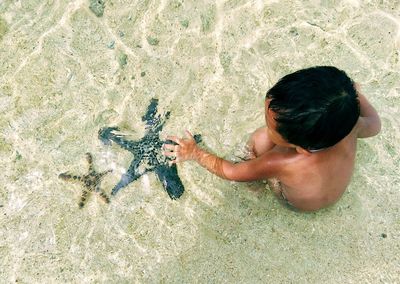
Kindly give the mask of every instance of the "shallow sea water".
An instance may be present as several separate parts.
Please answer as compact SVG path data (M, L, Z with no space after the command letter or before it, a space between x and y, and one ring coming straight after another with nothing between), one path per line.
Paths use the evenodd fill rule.
M400 5L400 1L328 1L240 1L193 1L183 0L105 1L104 15L97 17L90 8L90 0L0 0L0 7L0 279L1 283L105 282L114 283L400 283L400 265L399 163L400 159ZM122 190L106 205L97 194L92 194L83 210L78 207L82 186L60 180L57 175L66 171L83 175L87 169L84 153L91 152L98 171L114 170L102 180L102 187L108 194L132 161L132 155L117 146L104 146L97 137L98 130L105 126L118 126L133 139L140 139L145 131L141 119L151 98L159 99L159 113L172 112L161 134L183 135L184 128L203 135L204 145L221 156L231 158L243 145L249 134L264 123L263 102L265 93L282 75L312 65L334 65L345 70L356 81L361 83L363 91L380 113L384 125L379 136L359 141L357 163L352 182L341 200L332 207L313 213L299 213L286 209L271 194L264 183L242 183L228 182L213 176L194 163L179 165L179 173L187 191L176 202L170 199L153 173L149 173Z

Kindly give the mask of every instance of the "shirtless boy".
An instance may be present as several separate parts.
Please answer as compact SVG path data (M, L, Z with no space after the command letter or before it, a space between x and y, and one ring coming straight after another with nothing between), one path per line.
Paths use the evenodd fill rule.
M167 138L174 141L179 145L164 145L165 155L176 157L173 163L191 160L195 161L212 173L227 180L244 181L267 180L274 193L298 209L306 211L314 211L328 206L336 202L341 196L350 182L355 161L357 138L371 137L379 133L381 126L380 119L375 109L360 92L360 88L342 71L334 67L322 66L304 69L285 76L276 83L267 93L265 103L265 114L266 126L255 130L248 143L252 155L249 160L238 163L232 163L208 152L198 146L188 130L186 139L173 136Z

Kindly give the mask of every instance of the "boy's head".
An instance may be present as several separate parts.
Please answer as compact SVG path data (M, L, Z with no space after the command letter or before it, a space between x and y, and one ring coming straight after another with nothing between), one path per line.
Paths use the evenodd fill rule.
M324 66L319 66L300 70L285 76L278 81L267 93L266 97L268 110L273 112L276 125L276 131L289 143L303 148L307 150L317 150L333 146L350 133L357 121L360 113L358 97L354 86L354 82L347 76L345 72L334 67Z

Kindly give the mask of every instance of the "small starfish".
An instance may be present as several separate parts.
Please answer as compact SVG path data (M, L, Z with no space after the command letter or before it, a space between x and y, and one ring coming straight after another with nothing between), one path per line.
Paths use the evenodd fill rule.
M114 131L118 131L119 127L104 127L99 130L99 138L104 144L109 145L113 142L117 144L124 149L132 153L134 157L127 171L121 178L117 185L112 189L111 195L115 195L118 191L148 172L154 172L162 184L171 199L177 199L184 193L184 187L181 181L175 164L169 165L169 158L165 157L161 151L163 144L177 144L172 141L161 141L159 134L171 112L166 112L163 116L157 113L158 100L153 98L148 106L146 114L142 117L142 121L145 122L146 131L144 137L137 141L127 140L123 135L114 133ZM201 135L193 136L198 144L201 140Z
M91 153L86 153L86 158L89 166L87 174L82 176L74 175L68 173L68 172L59 174L59 178L67 181L69 180L76 181L82 183L84 187L79 204L79 207L82 208L85 204L89 193L94 192L98 193L103 200L107 203L111 202L109 198L106 194L100 187L101 180L106 174L112 171L112 170L105 171L100 173L96 172L93 166L93 159Z

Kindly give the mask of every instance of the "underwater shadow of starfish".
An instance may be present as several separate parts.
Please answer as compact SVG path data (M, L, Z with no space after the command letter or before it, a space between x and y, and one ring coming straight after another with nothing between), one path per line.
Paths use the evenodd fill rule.
M153 98L148 106L146 114L141 118L146 124L146 131L144 137L137 141L126 140L123 135L115 134L114 131L118 131L119 127L107 127L99 129L99 139L106 145L110 145L112 141L124 149L132 153L134 157L126 173L122 175L121 179L112 190L111 194L115 195L118 191L139 178L144 174L148 172L154 171L166 191L171 199L177 199L184 193L184 187L179 177L175 163L171 167L168 163L169 159L163 155L161 150L164 143L175 144L174 142L169 140L165 141L160 140L159 134L171 112L166 112L163 117L157 113L158 100ZM201 140L201 135L193 136L198 144Z
M101 190L100 185L102 178L108 173L112 171L112 170L105 171L100 173L96 172L93 166L93 159L91 153L86 153L86 158L89 166L88 173L85 175L81 176L69 174L68 172L59 174L59 178L67 181L72 180L83 184L84 187L79 204L79 208L83 208L86 202L88 194L91 192L95 192L99 194L102 199L107 203L111 202L110 201L109 197L105 194L103 190Z

